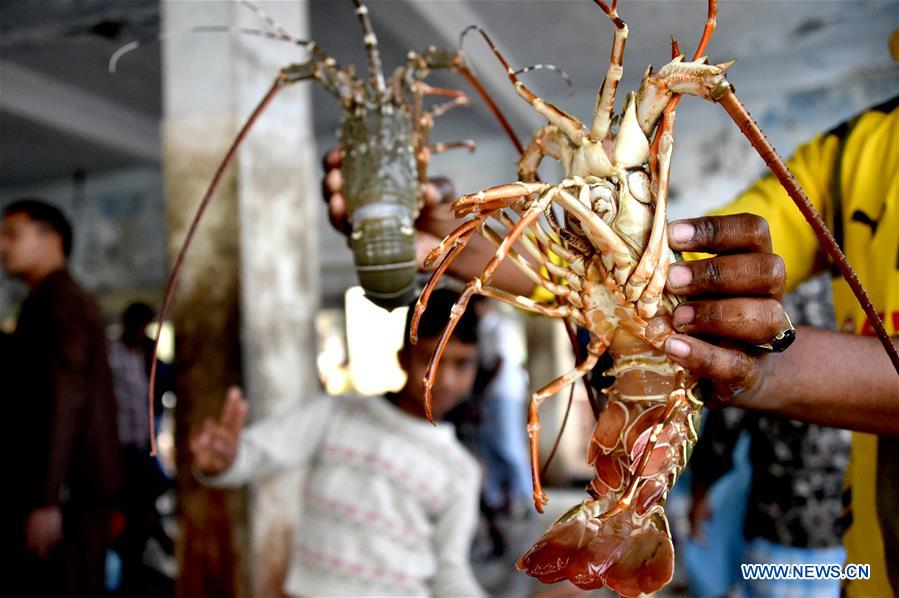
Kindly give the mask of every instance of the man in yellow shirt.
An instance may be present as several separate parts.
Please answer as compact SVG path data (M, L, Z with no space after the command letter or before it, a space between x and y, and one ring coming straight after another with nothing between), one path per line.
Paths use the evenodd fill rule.
M847 562L871 565L871 580L850 580L847 589L849 596L899 596L899 381L861 308L844 279L836 276L832 282L837 323L843 334L814 329L799 329L795 344L782 355L767 359L762 374L727 402L732 405L771 412L808 422L852 429L854 433L845 493ZM899 177L899 96L869 110L799 147L787 164L819 212L823 214L894 339L899 332ZM718 213L750 212L765 217L770 227L774 253L782 256L787 270L787 291L829 267L811 230L777 181L770 177L761 180ZM687 339L701 353L683 358L681 362L694 371L714 356L716 350L695 339ZM701 330L688 326L678 329L689 334ZM690 245L671 243L687 251Z

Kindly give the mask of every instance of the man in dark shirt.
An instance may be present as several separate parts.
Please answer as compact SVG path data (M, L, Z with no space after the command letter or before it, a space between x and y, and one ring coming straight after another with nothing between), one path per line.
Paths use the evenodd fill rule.
M4 441L12 444L4 453L11 465L8 470L13 508L4 515L4 539L15 593L90 596L103 594L105 558L109 535L111 509L121 483L120 452L116 429L116 407L108 361L102 314L94 299L74 282L66 268L72 242L71 228L61 211L45 202L26 198L5 207L0 226L0 260L6 273L27 283L30 292L22 306L3 383L3 402L9 418Z

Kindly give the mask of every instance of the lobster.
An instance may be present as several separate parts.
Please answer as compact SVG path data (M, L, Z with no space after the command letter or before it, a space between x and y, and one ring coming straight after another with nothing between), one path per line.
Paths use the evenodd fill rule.
M288 42L302 47L312 55L307 61L283 67L265 95L250 114L220 164L199 205L173 267L159 315L160 323L166 318L188 248L200 222L238 148L259 116L284 86L311 79L339 100L342 111L340 142L343 151L342 172L344 179L342 192L347 201L348 236L358 277L367 297L386 310L407 304L415 298L417 266L415 256L414 222L423 203L422 186L427 180L426 169L430 156L456 147L475 149L472 140L427 145L435 119L450 109L470 104L466 95L459 90L430 86L423 80L435 69L449 70L462 76L475 89L520 152L523 147L501 111L468 66L461 52L430 47L421 53L411 52L388 80L384 78L376 34L372 28L367 7L361 0L352 0L362 29L368 64L368 79L356 77L353 67L343 68L314 41L296 39L266 12L249 0L241 0L243 5L255 12L272 30L264 30L212 25L191 28L187 33L239 33ZM150 380L150 422L153 427L153 400L159 338L156 334ZM109 69L113 74L120 59L143 43L135 41L123 46L110 58ZM444 99L426 110L423 103L427 95Z
M591 127L537 96L521 82L486 32L473 26L480 33L507 72L518 94L549 122L535 134L518 163L519 180L460 197L453 205L455 216L467 219L427 255L426 266L437 264L415 307L410 340L415 343L417 322L439 280L476 233L491 242L497 250L482 272L465 285L433 354L422 383L426 413L430 416L430 392L444 348L472 295L482 295L537 314L570 320L590 333L586 357L570 371L536 391L529 402L528 425L535 507L541 512L547 501L538 471L539 408L546 399L589 374L605 351L611 355L613 384L605 390L607 401L598 417L587 448L587 459L596 473L586 489L589 497L561 516L517 563L518 568L548 584L566 579L584 590L606 586L627 596L654 592L669 582L673 576L674 550L663 504L695 445L702 407L697 378L665 356L664 343L673 332L671 315L680 299L664 291L669 265L678 258L668 247L666 213L676 107L683 93L720 103L749 138L807 218L873 321L880 321L854 273L810 203L732 91L725 74L731 63L711 64L702 56L717 24L717 0L709 0L707 20L693 60L687 61L673 40L673 59L659 70L647 69L639 89L628 94L621 115L612 115L628 29L618 13L618 1L594 0L615 26L610 65L598 95ZM508 258L532 281L554 295L555 302L544 303L490 286L494 270ZM541 182L535 173L545 156L559 160L566 174L559 184ZM898 369L899 360L881 325L879 334ZM552 207L561 208L564 218L558 219Z

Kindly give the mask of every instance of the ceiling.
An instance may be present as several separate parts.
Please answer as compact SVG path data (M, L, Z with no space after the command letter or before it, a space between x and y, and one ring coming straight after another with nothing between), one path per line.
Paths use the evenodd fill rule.
M95 173L132 165L159 165L160 149L158 129L162 106L159 45L151 43L128 55L114 76L107 72L107 60L115 50L133 39L152 39L159 31L159 6L156 0L54 0L0 3L0 189L71 176L76 172ZM407 50L431 46L456 47L460 29L475 22L488 29L514 65L551 62L571 73L576 93L568 98L562 80L550 72L533 72L526 78L536 91L585 119L591 114L596 90L606 69L613 27L594 3L581 0L462 0L452 1L370 0L369 5L387 71L401 62ZM743 97L753 98L787 89L796 93L846 78L859 69L881 69L895 77L897 68L886 52L886 38L899 20L899 4L894 0L857 1L720 1L717 31L709 49L713 61L739 60L730 77ZM622 89L635 89L647 64L667 61L671 34L676 36L688 53L697 40L706 16L703 0L621 0L620 13L630 26ZM312 0L309 4L312 34L338 61L365 66L360 30L348 0ZM482 78L522 134L541 123L515 95L501 68L478 37L465 39L465 50ZM435 138L468 138L497 130L484 108L452 111L441 126L452 133ZM323 138L336 130L339 114L330 95L313 93L316 132ZM463 86L443 74L435 82ZM687 101L681 111L693 109Z

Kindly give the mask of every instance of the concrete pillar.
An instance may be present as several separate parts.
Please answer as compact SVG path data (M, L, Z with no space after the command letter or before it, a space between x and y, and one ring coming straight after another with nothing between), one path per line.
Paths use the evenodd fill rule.
M240 155L239 179L242 325L245 377L249 397L253 398L251 416L256 419L284 412L320 390L315 364L316 344L314 318L320 301L318 211L322 205L312 120L311 97L313 82L303 82L284 89L255 126ZM294 528L299 517L301 472L292 472L258 481L251 487L249 511L251 576L254 596L280 596ZM280 66L306 58L305 53L287 44L261 43L252 39L247 51L236 57L240 114L248 114L270 86ZM308 37L308 4L304 2L270 2L261 4L291 33L301 38ZM258 26L258 18L244 9L239 20L244 27Z
M199 487L189 475L188 426L218 411L229 383L242 383L251 404L252 420L287 409L315 391L313 319L318 301L317 239L315 221L319 200L307 83L283 90L251 130L206 216L186 262L174 311L179 398L177 437L182 534L179 593L183 595L278 595L286 568L289 539L299 509L299 474L274 477L253 485L247 501L242 493L222 493ZM165 183L171 254L178 249L201 196L239 128L272 83L281 66L306 57L293 45L245 36L210 33L169 37L163 45ZM236 2L176 2L162 2L163 30L177 31L198 25L231 25L237 27L267 27L254 13ZM290 32L302 38L307 34L308 8L305 2L262 2L262 6Z

